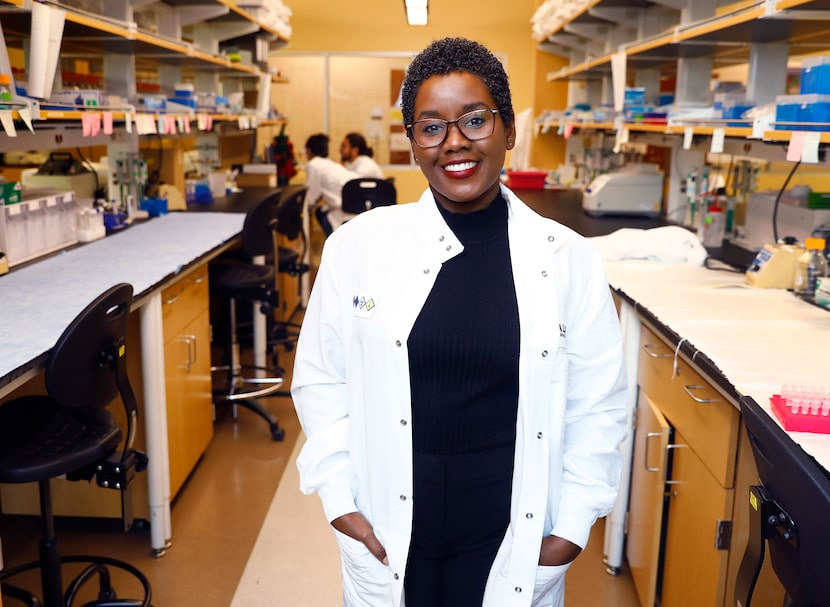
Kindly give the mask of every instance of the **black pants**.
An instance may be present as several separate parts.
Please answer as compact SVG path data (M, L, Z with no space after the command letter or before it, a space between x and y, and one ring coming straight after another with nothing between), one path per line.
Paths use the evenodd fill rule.
M514 446L482 453L442 456L414 453L413 531L405 578L405 597L407 607L480 607L488 574L509 522Z
M331 235L333 228L331 223L328 217L328 210L320 206L318 206L315 211L315 215L317 220L320 225L325 236Z

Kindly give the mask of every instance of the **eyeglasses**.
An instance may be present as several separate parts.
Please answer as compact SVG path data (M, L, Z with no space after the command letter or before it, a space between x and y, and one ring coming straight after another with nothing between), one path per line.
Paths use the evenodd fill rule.
M492 135L495 127L495 116L500 110L487 108L468 112L451 121L440 119L425 119L415 121L406 127L415 143L422 148L431 148L441 145L445 140L449 131L449 125L455 124L459 130L467 139L472 141L484 139Z

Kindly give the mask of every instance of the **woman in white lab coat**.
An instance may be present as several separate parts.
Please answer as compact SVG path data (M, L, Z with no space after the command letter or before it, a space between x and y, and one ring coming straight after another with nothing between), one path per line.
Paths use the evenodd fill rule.
M413 153L430 185L418 202L362 213L327 239L296 351L292 395L307 441L298 459L302 492L318 492L341 550L344 605L374 607L561 606L565 571L587 542L591 525L613 507L622 463L618 447L625 434L625 383L619 326L600 258L583 238L560 224L537 215L498 180L506 152L516 141L508 79L499 61L483 46L461 38L436 41L414 59L403 86L402 110Z

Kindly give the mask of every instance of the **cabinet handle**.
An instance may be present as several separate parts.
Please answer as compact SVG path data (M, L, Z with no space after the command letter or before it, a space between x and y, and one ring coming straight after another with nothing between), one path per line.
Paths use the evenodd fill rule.
M188 370L189 372L191 366L197 361L197 340L196 336L192 334L189 334L184 336L188 342L188 357L189 363Z
M661 432L652 432L647 433L645 441L644 467L646 471L651 472L659 472L661 468L657 467L653 468L648 466L649 456L649 451L650 439L663 436Z
M195 337L191 335L184 335L177 340L178 342L183 343L187 346L187 362L177 367L180 368L185 369L187 373L189 373L193 364L194 360L192 352L193 352L193 344Z
M163 302L165 305L169 305L174 303L181 298L178 294Z
M689 445L679 444L670 444L666 446L666 454L668 459L671 450L676 449L687 448ZM665 485L673 485L682 484L686 481L678 480L669 480L668 477L668 465L666 468L666 472Z
M191 282L194 284L199 284L205 281L206 277L206 275L202 274L204 275L200 275L200 276Z
M643 349L649 357L656 358L669 358L673 356L672 352L660 353L651 352L651 348L660 348L663 346L660 344L644 344Z
M696 402L702 404L720 402L720 399L715 398L713 399L705 399L697 397L693 394L693 390L698 390L705 389L707 386L697 385L687 385L682 388L690 398Z

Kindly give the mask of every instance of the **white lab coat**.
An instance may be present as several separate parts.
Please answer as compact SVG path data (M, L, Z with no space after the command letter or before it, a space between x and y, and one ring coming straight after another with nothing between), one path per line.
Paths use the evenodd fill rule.
M412 443L407 338L443 263L464 249L444 221L428 189L418 203L379 208L359 215L327 239L296 351L292 395L307 441L298 459L302 491L319 493L328 521L357 510L365 514L388 553L389 567L382 565L358 542L335 531L341 550L345 606L387 607L403 605L402 590L412 522ZM510 523L488 579L483 605L490 607L553 606L562 605L565 567L538 567L541 539L551 532L584 547L594 520L612 510L623 460L618 446L626 433L626 389L619 324L600 258L585 239L557 222L539 216L503 186L509 207L508 233L521 328L517 437Z
M383 179L384 177L382 169L374 159L365 155L359 155L355 160L343 163L345 167L363 177Z
M335 230L346 221L355 216L342 211L342 188L350 180L360 178L359 174L350 170L331 159L317 156L309 160L305 167L307 192L305 202L307 208L312 207L321 197L328 212L328 218Z

